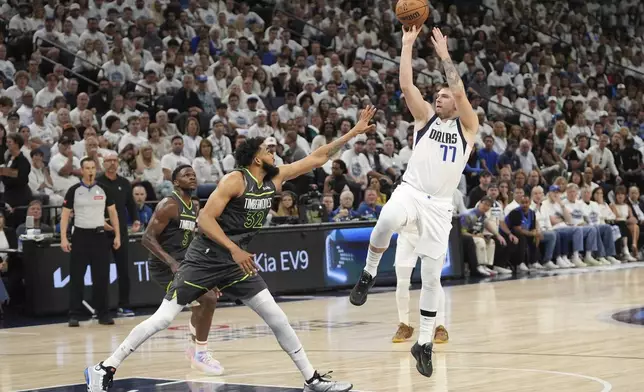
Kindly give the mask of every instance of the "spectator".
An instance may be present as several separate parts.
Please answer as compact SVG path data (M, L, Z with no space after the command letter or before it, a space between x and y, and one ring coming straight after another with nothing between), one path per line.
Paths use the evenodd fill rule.
M493 148L494 144L494 138L490 135L485 135L484 139L484 143L485 147L478 150L478 158L481 163L482 168L487 171L494 175L498 174L498 164L499 154L496 153Z
M297 197L292 192L286 191L282 193L277 212L272 215L279 217L287 217L299 219L299 215L298 208L295 201Z
M139 221L142 228L145 228L148 224L153 214L153 210L147 205L145 203L147 199L147 192L145 187L141 184L137 184L132 187L132 192L134 201L136 208L137 215L134 220L133 217L128 214L128 225L131 226L133 225L135 220Z
M605 223L612 225L614 231L618 230L619 234L619 238L615 241L616 245L616 251L625 262L632 262L637 261L630 253L628 245L630 234L626 221L620 221L616 220L616 216L612 209L606 201L604 197L604 193L603 189L598 187L592 191L592 199L599 205L600 217Z
M171 144L170 140L166 137L162 136L158 124L155 123L150 125L148 133L149 140L148 141L153 151L156 158L160 160L163 156L171 151Z
M484 276L493 276L498 272L494 266L495 251L496 245L494 238L496 237L500 243L504 243L505 241L498 231L486 218L486 216L492 204L492 200L488 196L483 196L481 200L478 202L477 207L470 210L461 215L461 232L462 236L472 238L476 251L477 265L476 269L478 273ZM484 230L489 231L489 235L484 234ZM501 269L505 273L509 272L505 269Z
M607 168L614 177L617 182L621 182L621 178L619 176L619 172L616 166L613 154L607 147L609 143L609 137L606 135L602 135L599 140L599 144L594 146L589 149L589 157L590 163L594 168L597 167L601 169L605 169Z
M511 211L515 209L520 207L520 203L525 193L524 189L522 187L518 187L514 189L513 194L513 199L510 203L505 206L504 211L504 215L507 217Z
M374 189L370 189L368 188L365 192L364 200L359 206L356 212L357 216L361 218L371 220L376 219L379 217L382 207L377 204L378 196L378 192Z
M23 145L23 140L21 136L17 134L9 134L7 137L8 160L5 167L0 168L0 179L4 185L4 201L12 207L22 206L28 204L32 199L32 194L28 184L31 166L26 157L22 154L21 149ZM22 222L24 219L24 213L19 213L15 210L14 215L16 222Z
M374 177L371 177L369 181L369 189L375 190L377 195L376 205L380 206L381 207L385 205L387 201L387 194L381 192L381 181Z
M560 241L562 258L556 264L561 268L570 268L576 266L582 266L582 262L579 254L584 248L584 236L581 228L573 225L571 213L564 203L561 196L561 188L557 185L551 185L547 195L547 199L543 201L540 212L545 216L549 217L551 225L557 232ZM567 256L569 252L569 245L572 241L572 256L573 262L570 262Z
M585 257L583 261L584 264L578 263L575 266L582 267L588 265L593 266L602 265L597 260L593 258L592 253L598 251L598 240L596 228L589 225L589 221L588 210L584 202L578 199L579 187L575 184L568 184L566 190L566 199L564 202L564 207L570 211L571 218L570 225L581 228L585 243ZM575 260L573 260L573 264L575 264Z
M199 134L200 134L200 128L199 121L194 117L189 117L186 122L184 136L183 134L184 148L183 153L185 157L192 161L194 160L197 154L202 138Z
M582 201L586 206L586 215L588 218L588 224L596 230L598 239L597 244L597 256L596 260L601 264L605 265L616 264L620 264L620 261L614 258L616 254L615 243L613 236L613 231L610 225L606 224L601 218L601 214L599 206L596 202L591 199L592 194L589 187L585 186L581 188L581 197Z
M522 166L521 161L517 153L518 143L514 140L509 140L507 143L507 147L505 152L500 155L498 161L498 166L499 170L504 167L509 167L513 173L519 170Z
M66 194L68 189L73 185L79 182L79 178L81 174L80 160L74 156L72 149L74 141L67 136L63 136L59 139L58 146L58 153L52 157L49 163L50 172L53 184L53 189L56 194L62 197Z
M41 233L53 233L54 229L50 226L42 222L42 203L38 200L33 200L28 204L26 217L33 217L33 229L39 229ZM27 233L27 225L23 222L17 227L16 232L16 236L19 237L22 235Z
M147 143L141 145L136 158L136 170L140 175L140 179L146 188L146 195L149 201L151 196L153 201L156 197L156 194L163 195L169 195L173 192L173 187L171 183L164 180L164 175L161 166L160 160L155 156L151 144Z
M193 161L192 165L196 174L198 184L197 193L200 198L207 198L214 190L221 179L224 175L222 168L221 162L214 157L212 145L208 139L202 139L199 145L199 150L196 157Z
M639 251L638 247L640 230L637 219L634 215L631 206L626 201L627 198L626 193L626 188L623 186L619 186L615 188L615 200L613 204L611 204L611 208L616 217L616 221L621 222L625 222L629 231L630 253L634 258L639 259Z
M527 272L529 269L526 264L530 265L533 269L541 269L534 264L539 265L538 248L540 242L544 237L538 226L535 212L530 208L531 202L531 197L520 191L519 207L512 209L506 216L506 224L510 229L514 236L518 238L517 265L517 270L521 272Z
M191 164L190 160L183 155L184 142L182 136L174 136L171 141L172 145L172 148L171 152L163 156L161 160L161 166L163 170L164 176L165 181L171 181L171 176L172 172L177 166L182 165L189 165Z
M543 250L540 267L550 270L556 269L561 267L565 268L567 265L560 255L560 237L558 232L554 231L550 219L548 215L541 213L544 196L543 188L540 186L535 186L531 191L531 195L532 203L530 208L535 212L535 218L537 222L537 226L543 236L541 242ZM538 270L540 266L534 265L529 268ZM553 263L556 257L557 263Z
M354 198L353 194L349 191L343 191L340 196L340 200L339 207L332 212L329 216L329 220L335 222L349 221L353 219L358 218L358 214L353 209Z
M491 173L487 171L483 171L479 176L479 185L471 190L468 196L468 208L473 208L487 193L487 189L490 183L492 178Z
M522 139L519 145L519 151L517 152L520 162L520 167L524 173L530 173L534 170L539 170L539 166L535 157L531 150L531 143L526 139Z
M643 175L644 164L643 155L641 151L635 148L635 143L634 139L629 137L625 141L625 148L619 152L619 171L621 176L626 184L633 184L640 188L644 186Z
M43 158L43 154L41 150L37 149L31 151L31 156L32 162L31 169L29 173L29 181L28 183L33 196L42 200L46 200L48 205L58 206L62 205L63 197L55 193L52 179L49 173L49 168L44 166Z

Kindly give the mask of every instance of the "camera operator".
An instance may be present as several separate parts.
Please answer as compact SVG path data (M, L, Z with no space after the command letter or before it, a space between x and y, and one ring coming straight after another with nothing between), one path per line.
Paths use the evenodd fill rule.
M317 185L313 184L309 186L308 192L300 196L299 202L300 208L300 215L301 223L319 223L328 221L328 216L329 214L322 201L322 195L319 191Z
M351 180L349 176L347 175L348 171L346 163L341 158L332 162L332 174L325 178L323 193L333 195L334 201L334 205L340 205L340 196L344 190L348 190L354 194L354 200L358 200L361 192L361 185Z

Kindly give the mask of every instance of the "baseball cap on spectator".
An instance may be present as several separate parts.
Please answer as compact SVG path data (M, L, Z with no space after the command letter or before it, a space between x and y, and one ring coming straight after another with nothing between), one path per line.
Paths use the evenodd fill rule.
M561 188L557 185L551 185L549 188L549 192L561 192Z
M236 44L236 40L232 38L227 38L222 41L222 43L225 47L226 46L229 44Z
M44 154L42 150L38 148L31 150L30 155L31 159L32 158L36 155L44 156Z
M494 203L493 202L491 198L492 197L490 197L486 195L482 197L479 202L482 203L482 202L486 202L490 204Z
M318 84L317 83L315 79L313 78L307 78L305 81L304 86L308 85L309 84L313 84L314 86Z
M531 102L537 102L537 98L533 96L531 96L528 101Z
M387 125L388 128L396 128L397 126L395 122L393 121L389 121Z
M208 81L208 77L204 74L202 74L198 76L197 75L196 80L199 82L206 82Z
M73 10L80 10L80 5L78 3L74 3L70 5L69 9L70 11Z
M618 84L617 87L617 89L625 89L625 85L623 84Z
M274 137L267 137L265 141L267 146L276 146L277 144L276 138Z
M364 134L360 134L355 137L355 143L366 143L367 140L367 136Z
M174 114L178 115L179 113L178 109L172 108L168 110L167 113L167 114L171 115L169 114Z
M218 123L223 123L223 121L221 117L217 115L212 118L211 122L213 126Z
M14 111L12 112L10 112L7 117L8 120L15 119L19 119L20 117L18 113Z
M556 97L552 96L550 97L549 97L547 101L548 103L553 102L555 102L556 104L557 100Z
M281 67L279 70L278 74L288 74L289 72L289 68L287 67Z
M608 112L604 111L600 111L599 113L599 117L601 117L608 116Z
M247 96L247 101L246 99L247 103L249 101L256 100L254 101L259 101L259 97L258 96L254 94L251 94Z
M267 116L267 112L265 110L259 109L258 111L257 109L256 115L257 117L262 116Z
M59 139L58 143L62 145L68 144L72 144L73 145L75 141L70 137L65 135L64 135Z

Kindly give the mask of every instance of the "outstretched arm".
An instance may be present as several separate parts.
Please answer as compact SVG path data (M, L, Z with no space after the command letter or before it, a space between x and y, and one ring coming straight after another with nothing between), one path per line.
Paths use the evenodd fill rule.
M415 121L425 123L435 114L431 104L425 101L420 91L413 83L412 53L414 43L421 29L414 26L405 30L403 26L402 49L400 59L400 67L399 78L400 86L405 98L406 103Z
M333 156L351 139L357 135L375 129L375 125L368 125L376 111L375 106L368 106L361 112L360 119L352 129L348 133L337 139L321 147L314 151L307 157L291 164L283 165L279 167L279 173L273 180L279 190L284 182L309 172L314 169L323 165Z
M462 124L466 132L470 136L468 142L473 142L474 136L478 130L479 126L478 117L476 113L473 109L467 97L464 86L459 74L450 57L447 45L447 39L438 28L434 28L432 40L435 50L442 63L450 89L455 100L456 107Z

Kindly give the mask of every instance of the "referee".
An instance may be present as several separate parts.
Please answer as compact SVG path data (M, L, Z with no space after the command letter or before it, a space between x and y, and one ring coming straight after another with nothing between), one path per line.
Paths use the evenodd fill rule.
M109 258L109 241L104 228L105 221L104 214L106 207L116 235L113 242L113 248L117 249L121 246L119 231L118 216L111 193L104 187L95 182L96 172L96 164L92 159L87 157L81 160L81 166L82 178L80 182L70 187L64 199L61 221L61 249L66 252L71 252L70 273L70 300L69 327L78 327L83 307L84 276L88 264L91 264L92 290L92 301L100 324L107 325L115 324L108 312ZM74 210L74 224L71 245L67 236L70 214Z

